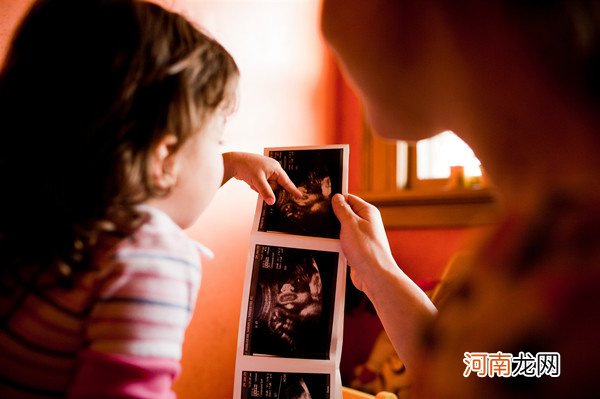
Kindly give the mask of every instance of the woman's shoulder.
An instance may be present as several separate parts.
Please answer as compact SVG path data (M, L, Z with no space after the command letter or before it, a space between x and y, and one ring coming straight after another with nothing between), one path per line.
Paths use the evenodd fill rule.
M598 351L594 343L600 331L600 322L592 316L600 304L596 293L600 274L600 205L581 197L553 196L533 216L508 217L476 255L469 260L469 264L445 299L435 324L426 334L427 371L423 380L429 384L429 389L457 393L456 397L470 397L463 391L473 388L472 379L477 379L482 390L495 391L498 387L494 379L464 378L462 374L470 372L468 354L489 355L488 360L501 353L508 358L518 359L523 353L533 357L550 353L562 357L571 374L563 376L553 384L538 378L529 379L527 385L505 384L507 397L524 393L519 390L527 388L532 396L583 396L575 393L573 386L585 393L589 379L576 377L590 374Z

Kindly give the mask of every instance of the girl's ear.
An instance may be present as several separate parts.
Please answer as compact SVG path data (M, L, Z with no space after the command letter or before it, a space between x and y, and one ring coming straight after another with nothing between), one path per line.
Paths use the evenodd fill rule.
M151 154L149 165L152 182L155 187L166 190L174 186L177 181L178 173L178 166L176 152L175 150L178 140L176 136L172 134L166 134L154 148Z

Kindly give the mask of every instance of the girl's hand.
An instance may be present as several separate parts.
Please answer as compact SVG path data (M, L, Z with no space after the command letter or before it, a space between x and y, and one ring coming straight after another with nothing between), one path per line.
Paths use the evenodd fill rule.
M224 166L224 173L223 184L233 177L239 180L245 181L252 189L258 193L268 205L274 205L276 198L273 190L279 187L283 188L295 197L301 198L303 195L290 179L279 163L279 162L273 159L262 155L240 152L229 152L223 154Z

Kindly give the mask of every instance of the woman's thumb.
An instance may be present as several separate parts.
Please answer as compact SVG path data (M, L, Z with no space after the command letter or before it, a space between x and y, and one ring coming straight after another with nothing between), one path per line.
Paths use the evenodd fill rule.
M344 221L349 219L354 216L354 212L349 205L343 195L338 193L333 196L332 201L332 205L334 213L340 222L344 224Z

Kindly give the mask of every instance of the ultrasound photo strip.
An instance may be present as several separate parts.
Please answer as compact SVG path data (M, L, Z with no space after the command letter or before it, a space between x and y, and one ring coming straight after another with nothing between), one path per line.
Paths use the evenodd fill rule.
M240 316L234 385L234 398L341 398L341 381L339 365L341 355L346 273L346 260L341 252L339 241L340 225L331 208L331 199L336 192L347 196L349 145L329 145L331 146L267 148L265 154L277 160L303 194L303 198L294 198L282 189L276 190L276 203L270 206L258 199L248 255Z
M268 150L266 155L278 160L291 179L304 194L303 198L295 198L285 190L281 189L276 190L276 203L270 207L266 203L262 204L258 230L317 237L339 238L340 225L332 210L331 203L332 196L337 193L342 193L344 173L344 157L347 152L342 148L320 148L308 150L293 149L289 150Z
M292 358L325 359L330 358L330 350L336 282L339 253L331 252L262 245L256 245L246 323L246 332L244 346L244 355L268 355Z

